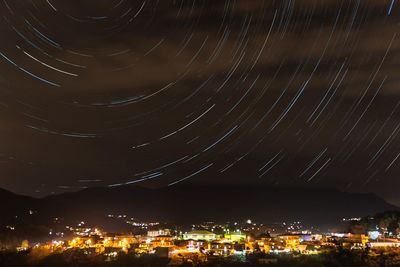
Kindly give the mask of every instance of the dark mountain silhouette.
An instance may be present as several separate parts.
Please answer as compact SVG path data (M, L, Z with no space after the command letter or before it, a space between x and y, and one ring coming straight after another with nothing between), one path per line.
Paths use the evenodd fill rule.
M23 216L24 214L28 214L34 210L40 207L41 200L26 196L15 194L9 191L0 188L0 197L1 209L0 223L4 225L5 224L17 216Z
M56 217L60 218L69 223L75 223L82 220L100 226L104 223L108 214L124 214L142 220L153 220L176 223L187 223L207 221L227 221L244 220L250 218L256 221L268 223L299 220L305 223L319 226L324 225L334 225L343 218L358 217L389 210L400 210L373 194L346 193L331 189L316 189L244 186L231 187L203 186L181 186L150 189L134 186L122 186L120 187L98 188L89 188L81 191L50 196L40 199L16 195L4 190L0 190L0 198L4 215L0 220L1 224L7 221L6 217L21 214L26 214L24 222L44 223ZM26 213L30 210L35 210L34 215Z

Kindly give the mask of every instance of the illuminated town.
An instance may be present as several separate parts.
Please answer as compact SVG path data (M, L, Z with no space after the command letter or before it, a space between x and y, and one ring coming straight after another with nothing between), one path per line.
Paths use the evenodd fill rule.
M343 251L368 253L368 257L378 259L384 251L399 254L400 250L400 232L389 232L387 228L381 228L364 234L344 233L322 233L316 230L305 229L301 222L295 222L265 225L248 220L243 222L231 222L223 224L209 222L183 227L173 226L166 229L165 224L157 222L143 222L128 220L125 215L114 215L118 218L127 220L135 233L110 233L94 227L87 227L84 221L78 223L76 227L66 226L65 232L49 233L50 235L59 237L42 243L32 243L27 240L22 241L20 246L13 248L19 253L28 253L36 257L43 258L49 255L60 254L68 252L79 252L89 257L94 256L100 256L104 262L112 262L122 255L130 255L136 258L151 257L165 260L166 264L170 266L178 266L186 264L193 266L208 264L213 262L238 263L256 262L258 264L276 264L282 258L314 257L320 255ZM358 222L361 218L343 219L343 222Z

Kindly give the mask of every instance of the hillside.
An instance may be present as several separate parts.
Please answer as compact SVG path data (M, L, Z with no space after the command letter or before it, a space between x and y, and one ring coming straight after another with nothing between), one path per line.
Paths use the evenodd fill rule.
M0 198L4 206L2 209L7 216L18 214L26 214L30 209L36 212L32 215L26 216L23 222L45 223L55 217L62 218L67 223L75 223L83 220L99 226L105 223L107 214L124 214L142 220L153 220L176 223L190 223L206 221L229 221L250 219L267 223L299 220L305 223L319 226L334 225L339 222L342 218L359 217L388 210L399 210L374 194L361 194L341 192L333 189L316 189L242 186L243 187L209 187L205 186L177 187L168 187L157 189L149 189L133 186L123 186L110 188L91 188L76 192L50 196L40 199L35 199L23 196L19 196L6 191L0 191Z

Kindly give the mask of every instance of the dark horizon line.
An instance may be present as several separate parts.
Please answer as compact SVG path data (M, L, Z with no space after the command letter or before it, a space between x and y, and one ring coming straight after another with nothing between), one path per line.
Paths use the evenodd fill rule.
M34 196L22 193L15 192L15 191L0 187L0 191L4 191L16 195L36 199L45 199L50 197L63 195L68 194L73 194L86 191L88 190L105 189L132 188L148 190L160 190L170 188L180 189L197 188L224 189L241 189L239 190L248 189L261 189L270 190L275 189L291 191L294 190L301 190L304 192L313 192L317 191L332 192L339 192L351 194L366 195L372 195L378 197L382 199L386 202L392 205L400 208L399 206L389 201L384 197L379 194L372 192L354 192L343 190L339 188L332 186L316 186L294 185L283 185L271 184L267 185L265 184L261 185L253 184L236 184L232 185L214 184L180 184L172 186L173 187L165 186L155 187L147 186L144 184L122 184L124 185L112 186L92 186L84 188L51 194L52 193L42 196Z

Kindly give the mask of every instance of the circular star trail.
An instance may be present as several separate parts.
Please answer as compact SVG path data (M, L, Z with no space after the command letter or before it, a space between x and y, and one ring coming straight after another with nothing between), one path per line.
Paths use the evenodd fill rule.
M1 0L0 83L0 185L21 192L45 194L99 185L110 186L141 184L152 186L171 186L188 183L235 184L253 183L316 186L332 186L358 191L372 191L393 196L400 164L399 52L399 4L396 0L374 1L336 1L188 0L98 0L78 1L56 0Z

